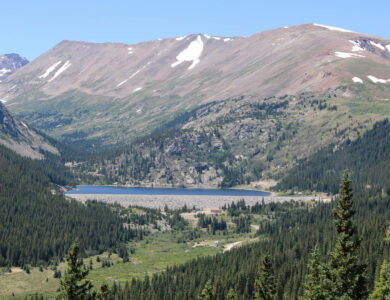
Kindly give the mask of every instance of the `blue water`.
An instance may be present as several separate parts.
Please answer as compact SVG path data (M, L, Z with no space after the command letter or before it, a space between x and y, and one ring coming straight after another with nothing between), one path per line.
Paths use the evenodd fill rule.
M228 189L189 189L181 188L183 189L169 188L142 188L134 187L136 188L124 187L100 186L77 186L77 189L68 191L64 194L127 194L150 195L194 195L217 196L269 196L271 193L260 191L250 190Z

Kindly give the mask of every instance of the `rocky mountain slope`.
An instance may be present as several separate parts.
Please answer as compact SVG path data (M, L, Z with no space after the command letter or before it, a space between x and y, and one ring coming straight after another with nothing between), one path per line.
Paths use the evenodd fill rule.
M12 75L15 71L24 66L29 62L26 58L20 56L20 55L13 53L9 54L5 54L0 56L0 83L2 83L8 76Z
M281 96L285 94L294 95L305 92L343 91L341 96L353 99L371 99L377 101L388 100L390 89L390 41L382 38L365 35L327 26L308 24L286 28L280 28L245 37L214 37L202 34L146 42L134 45L113 43L95 44L82 42L64 41L13 74L0 84L0 97L15 112L33 125L57 137L92 148L97 146L125 144L137 137L147 134L173 118L176 114L190 110L200 105L229 98Z
M342 96L345 90L341 89L331 93L304 93L297 95L287 95L279 97L242 97L207 103L190 111L178 115L172 120L166 123L152 134L137 139L129 145L110 154L100 156L93 160L77 165L79 169L101 177L101 182L113 184L117 183L134 186L146 186L227 187L245 184L262 187L262 182L257 181L271 178L276 179L283 177L288 170L295 166L297 161L315 154L321 149L332 143L335 150L346 141L355 139L371 128L376 121L382 120L390 115L390 101L357 100Z
M45 151L55 154L58 154L58 150L50 144L47 140L32 129L22 121L12 116L2 103L0 103L0 144L5 146L22 156L29 157L35 159L41 159L45 156L41 153Z

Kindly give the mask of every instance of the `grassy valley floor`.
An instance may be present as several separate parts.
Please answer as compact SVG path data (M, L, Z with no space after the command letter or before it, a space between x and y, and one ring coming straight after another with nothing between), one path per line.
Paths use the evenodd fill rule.
M148 236L143 240L128 243L127 247L130 254L130 262L123 263L121 258L116 254L106 252L100 255L84 258L84 265L88 268L92 267L88 277L97 289L103 283L107 283L110 287L114 282L123 283L134 278L141 278L145 276L164 271L166 267L181 264L198 257L212 255L228 251L234 247L237 247L260 239L254 236L258 225L252 225L251 232L238 234L233 232L223 233L218 231L214 236L205 230L200 230L201 236L191 241L181 242L185 233L177 230L155 233ZM58 295L59 279L54 277L55 272L52 267L40 270L32 267L29 274L19 268L12 268L12 274L4 270L0 275L0 299L23 299L36 293L41 294L46 298ZM183 213L182 215L189 223L189 228L197 227L196 212L191 213ZM64 274L67 264L63 262L58 265L57 270ZM224 215L230 229L234 227L228 216ZM260 219L254 218L252 223L257 223ZM111 265L103 267L103 262Z

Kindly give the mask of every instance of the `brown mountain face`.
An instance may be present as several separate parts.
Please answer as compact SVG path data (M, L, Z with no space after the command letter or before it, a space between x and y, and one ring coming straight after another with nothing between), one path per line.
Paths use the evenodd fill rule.
M4 105L0 103L0 144L9 148L22 156L29 157L35 159L41 159L45 156L40 152L47 151L58 155L58 150L47 142L43 137L38 134L22 121L11 115Z
M308 24L287 28L281 28L264 32L247 37L213 37L203 34L145 42L134 45L114 43L95 44L82 42L64 41L13 74L0 83L0 98L14 111L35 126L57 136L74 141L85 139L106 144L125 143L131 139L149 132L171 118L173 114L213 101L242 96L278 96L286 94L294 95L303 92L321 92L336 90L344 96L350 98L369 97L375 100L389 99L390 83L390 40L360 34L321 25Z

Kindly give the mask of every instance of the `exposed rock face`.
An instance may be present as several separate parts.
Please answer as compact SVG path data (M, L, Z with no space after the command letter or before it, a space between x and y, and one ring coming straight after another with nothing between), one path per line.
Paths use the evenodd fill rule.
M29 62L26 58L20 56L20 55L13 53L9 54L5 54L0 56L0 83L4 81L4 80L15 72L15 71L24 66Z

